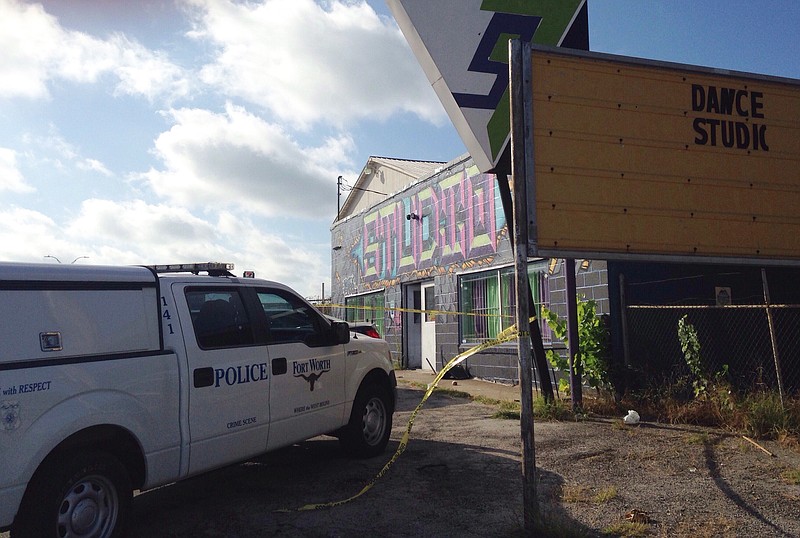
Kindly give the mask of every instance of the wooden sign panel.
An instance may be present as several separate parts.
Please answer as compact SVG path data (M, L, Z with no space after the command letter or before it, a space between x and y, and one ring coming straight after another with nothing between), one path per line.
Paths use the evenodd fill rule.
M539 256L612 258L666 256L678 259L693 258L749 261L800 261L800 81L592 54L534 48L531 55L535 224L531 247Z

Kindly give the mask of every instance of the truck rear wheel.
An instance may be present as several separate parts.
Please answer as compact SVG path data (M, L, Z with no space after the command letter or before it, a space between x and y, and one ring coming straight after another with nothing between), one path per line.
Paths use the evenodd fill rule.
M126 469L116 458L104 452L70 453L50 459L36 474L30 484L12 528L12 538L45 537L69 538L74 537L109 538L122 535L132 498L132 489Z
M391 398L388 391L384 386L374 383L369 383L360 388L355 399L349 422L342 433L340 440L346 451L356 457L368 458L381 454L387 446L392 426Z

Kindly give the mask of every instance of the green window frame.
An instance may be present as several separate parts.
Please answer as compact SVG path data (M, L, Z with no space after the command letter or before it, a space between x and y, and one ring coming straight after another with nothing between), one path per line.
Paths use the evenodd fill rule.
M371 323L375 326L382 338L385 334L384 330L385 326L385 302L384 291L371 293L348 297L345 298L346 314L346 321L363 321Z
M477 344L496 338L501 332L515 323L516 302L513 266L459 276L459 307L462 314L459 319L459 331L461 344ZM533 294L537 318L542 305L549 306L550 301L546 262L533 262L528 265L529 285ZM552 337L549 327L539 319L544 343L550 343Z

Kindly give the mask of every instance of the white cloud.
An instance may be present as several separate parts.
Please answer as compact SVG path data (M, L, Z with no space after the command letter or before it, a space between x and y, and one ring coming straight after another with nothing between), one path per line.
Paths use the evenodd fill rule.
M431 122L444 123L445 117L442 108L397 27L391 20L379 17L366 2L333 0L322 5L312 0L268 0L258 3L236 3L226 0L184 0L196 18L196 29L190 35L198 39L207 40L217 47L216 60L203 68L201 78L228 95L242 98L266 108L283 121L300 128L307 128L318 120L341 126L348 121L365 119L384 120L396 112L407 111Z
M196 243L206 240L212 241L214 237L213 228L210 224L192 215L184 208L161 205L149 205L140 200L120 202L97 199L89 199L82 202L79 215L68 226L66 231L69 236L100 244L154 245L179 243L186 244Z
M89 171L94 171L106 176L110 177L114 174L101 162L95 159L89 159L84 159L78 162L76 165L80 170Z
M335 213L335 179L330 169L352 164L346 159L354 146L353 141L345 135L323 141L320 146L307 148L302 146L280 127L251 114L241 107L227 104L224 115L197 109L183 109L170 111L175 126L157 138L155 152L165 165L163 170L152 169L143 175L157 195L190 207L203 207L217 211L231 207L266 216L326 219L332 220Z
M82 156L79 149L69 142L51 125L48 135L36 136L29 134L24 134L20 139L32 149L28 151L27 156L29 160L37 160L45 166L50 166L63 172L73 167L81 171L96 172L110 178L114 175L103 162L96 159Z
M319 288L322 281L329 280L328 268L320 254L328 251L328 246L322 246L315 252L306 247L289 244L286 238L265 231L269 226L258 225L249 219L225 211L207 221L192 214L184 208L165 205L151 205L139 200L121 202L94 199L83 201L79 215L66 226L65 235L72 243L84 245L71 250L90 256L91 263L130 264L157 264L214 261L235 263L237 274L244 270L255 270L260 278L268 278L292 284L302 293L308 294Z
M35 190L25 182L23 175L17 168L16 153L11 149L0 147L0 192L7 191L22 193L32 192Z
M0 48L3 52L0 56L0 96L21 96L31 98L43 97L47 95L46 82L52 56L56 54L60 31L55 19L45 13L41 5L25 5L13 0L0 0Z
M58 238L60 231L53 219L37 211L15 207L11 207L0 211L0 259L7 261L44 261L44 255L57 255L56 252L70 252L68 242Z
M226 239L226 244L233 245L231 255L237 266L237 274L244 270L255 270L257 277L285 283L293 287L299 292L307 296L319 295L322 281L330 283L330 270L329 266L330 244L310 245L276 234L263 232L264 226L259 226L257 222L228 212L222 212L217 221L216 228Z
M165 205L152 205L140 200L119 202L99 199L91 199L83 202L75 218L62 223L37 211L13 207L0 209L0 259L7 261L52 262L47 256L54 256L65 264L77 259L77 263L127 265L220 261L235 263L237 275L244 270L255 270L258 277L284 282L307 296L318 294L322 283L331 280L324 255L329 255L329 246L308 247L290 244L291 240L262 230L270 228L232 213L223 212L206 221L183 208Z
M0 74L0 97L20 97L34 99L49 97L48 85L57 79L78 83L95 83L104 74L116 74L117 82L114 89L116 93L142 96L151 101L162 95L169 100L188 93L188 85L184 71L172 63L163 53L153 52L121 35L114 35L106 40L98 39L87 34L63 29L56 18L46 13L41 5L22 3L17 0L0 0Z
M129 40L123 36L118 35L113 38L111 42L115 47L119 57L114 73L120 78L115 90L117 94L140 95L145 97L152 102L162 97L170 101L178 97L186 97L190 92L190 82L187 74L178 66L172 63L166 54L156 51L150 51L138 43Z

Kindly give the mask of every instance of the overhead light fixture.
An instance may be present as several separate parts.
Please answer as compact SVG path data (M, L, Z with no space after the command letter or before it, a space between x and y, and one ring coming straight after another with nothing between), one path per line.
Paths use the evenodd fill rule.
M580 270L584 271L588 271L590 269L591 265L591 260L587 259L583 259L580 264Z
M548 273L549 275L553 275L559 272L560 270L560 262L561 260L557 258L551 258L548 265Z
M367 176L372 174L374 170L370 167L366 167L364 170L364 175L368 175Z

